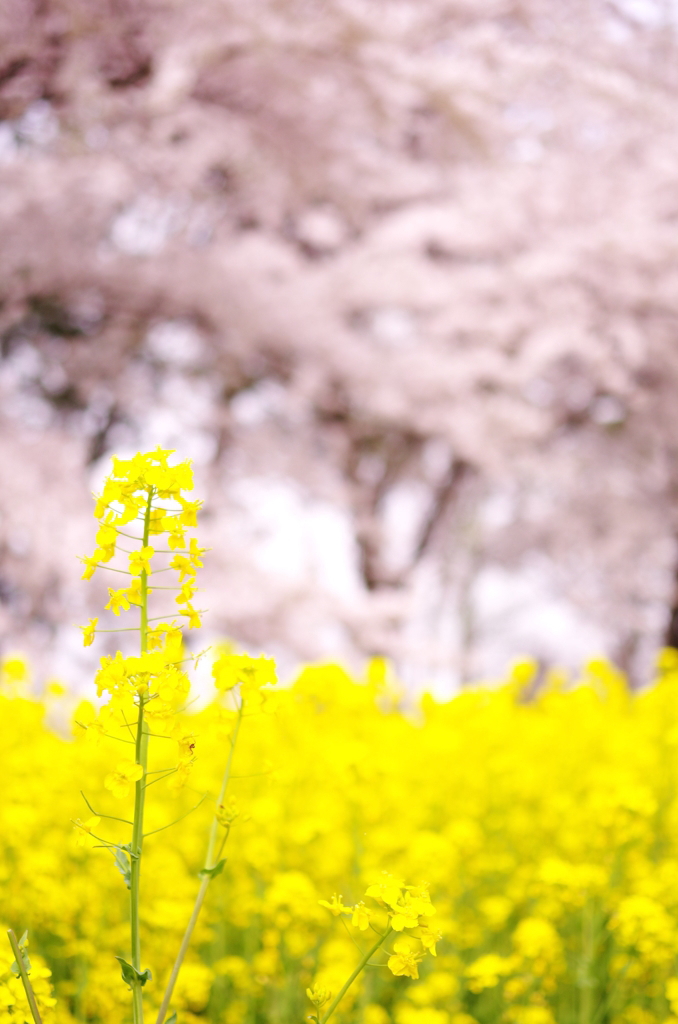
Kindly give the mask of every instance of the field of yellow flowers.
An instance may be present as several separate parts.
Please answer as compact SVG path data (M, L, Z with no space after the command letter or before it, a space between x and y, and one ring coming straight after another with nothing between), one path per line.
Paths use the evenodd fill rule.
M678 651L664 651L653 686L633 696L612 666L595 660L572 682L554 671L536 686L534 665L517 662L501 685L470 688L446 703L404 695L379 659L357 680L336 665L307 667L290 686L276 686L273 662L224 647L212 654L213 696L197 711L190 695L192 656L181 627L199 628L201 612L193 605L203 550L184 534L196 526L199 502L189 501L191 468L159 450L115 463L96 505L96 549L83 559L86 579L99 569L123 575L119 589L109 588L108 618L83 627L84 645L112 642L98 635L122 632L121 649L102 656L91 699L78 701L59 685L49 685L41 699L30 695L22 659L6 657L0 677L0 921L22 939L0 956L0 1024L110 1024L153 1017L157 1024L282 1024L336 1021L358 1024L678 1024Z
M319 904L336 893L352 904L381 872L430 883L436 926L443 934L436 953L421 964L417 980L369 966L338 1010L344 1019L369 1024L483 1024L501 1020L523 1024L623 1022L638 1024L671 1020L678 1009L678 802L678 667L667 657L661 679L644 694L630 697L611 667L594 663L573 688L553 680L535 700L525 697L526 665L500 688L471 690L441 705L426 697L415 707L404 704L375 664L367 680L352 680L336 665L308 669L268 707L244 721L231 784L236 809L226 866L213 884L175 994L180 1021L215 1020L228 1024L303 1021L312 1010L304 991L314 983L335 992L360 957L363 936ZM124 1021L127 1001L115 958L127 946L127 891L108 851L83 847L71 821L83 815L82 789L93 807L115 814L118 804L102 782L111 769L111 744L68 739L49 727L69 698L49 694L40 702L9 694L2 697L0 856L2 921L29 932L34 974L49 965L56 1001L53 1020ZM147 841L142 927L149 966L160 983L168 973L198 886L209 809L203 804L182 824ZM217 789L224 744L223 713L216 703L195 714L196 760L190 783L178 795L161 784L151 827L159 827ZM0 1020L17 1022L9 983L0 987ZM148 984L146 998L157 1003L161 985Z

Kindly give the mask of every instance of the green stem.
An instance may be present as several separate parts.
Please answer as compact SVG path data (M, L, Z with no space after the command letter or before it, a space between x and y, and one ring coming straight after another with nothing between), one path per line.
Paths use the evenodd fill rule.
M325 1024L331 1016L348 990L370 959L383 944L392 932L392 928L389 928L385 934L379 937L377 942L365 955L332 1002L324 1016L320 1020L320 1024Z
M139 694L139 701L135 743L135 761L143 767L143 774L135 785L135 802L132 832L130 866L130 922L132 957L132 965L137 971L141 972L141 944L139 911L140 903L140 878L143 843L143 828L148 752L148 734L145 729L144 716L145 701L143 694ZM148 613L148 573L142 569L141 578L140 634L140 644L142 654L147 650ZM134 1024L143 1024L143 998L142 985L138 980L132 984ZM148 492L147 504L144 520L143 546L147 546L150 532L150 518L153 489Z
M164 1024L174 988L207 892L212 876L206 874L202 879L199 891L166 987L155 1024ZM243 705L241 701L234 730L230 743L230 750L225 769L221 787L217 800L217 809L223 804L231 776L231 769L235 747L243 715ZM217 855L217 846L219 826L216 812L211 825L204 867L208 871L216 865L222 846Z
M34 992L26 969L21 950L15 934L11 928L7 933L11 945L33 1019L35 1024L42 1024L42 1022Z

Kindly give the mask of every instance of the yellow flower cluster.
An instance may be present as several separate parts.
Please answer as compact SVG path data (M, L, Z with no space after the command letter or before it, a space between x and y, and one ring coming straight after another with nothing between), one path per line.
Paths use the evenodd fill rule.
M406 886L403 880L396 878L388 872L383 872L381 878L369 885L364 896L373 898L382 910L375 913L362 900L353 907L347 907L343 905L341 896L334 895L330 901L320 900L318 904L329 909L334 916L342 914L350 915L352 925L363 931L378 924L377 934L381 934L385 941L391 931L401 932L405 929L412 930L412 936L419 939L420 949L406 939L398 940L394 943L392 955L388 959L387 966L394 975L418 978L418 966L425 950L436 956L436 943L442 937L441 933L433 931L425 920L436 912L431 903L427 883L417 886Z
M675 1024L678 1014L678 655L666 653L654 686L634 696L611 666L594 661L573 684L553 674L535 698L526 698L531 666L518 665L502 686L471 688L445 703L404 699L376 670L355 681L335 665L307 669L272 701L255 697L235 749L228 797L218 801L225 746L240 721L226 701L254 680L259 695L270 690L271 666L263 659L224 661L215 663L215 699L197 713L182 715L185 750L199 736L199 752L190 781L178 794L154 784L145 827L141 930L152 979L143 988L148 1010L156 1010L198 888L206 830L217 807L220 835L230 831L228 858L210 887L173 1000L181 1024L302 1021L312 1001L321 1019L364 953L391 931L336 1009L336 1021L359 1024ZM102 816L109 842L124 843L129 827L102 815L121 817L119 795L139 771L120 743L89 725L84 736L100 735L99 743L68 740L48 724L63 721L74 701L55 687L40 702L23 697L16 657L3 671L0 828L0 917L8 926L29 927L35 967L53 971L51 978L35 976L48 1000L52 981L57 1004L44 1010L49 1024L97 1023L128 1018L127 996L114 957L127 949L128 910L125 888L99 841ZM7 972L0 977L0 1024L21 1024L26 1014L20 990ZM114 692L144 693L141 674L129 672ZM186 826L166 834L159 830L202 800ZM163 768L163 739L149 757L148 775ZM84 789L96 813L84 814L77 790Z
M166 772L172 775L170 786L177 789L185 784L194 760L193 743L186 740L191 734L181 715L190 687L188 676L181 666L186 659L182 629L174 615L186 616L190 628L200 626L200 616L191 603L196 591L196 576L204 549L199 548L195 537L186 538L186 531L195 526L199 501L188 501L184 492L193 488L192 471L188 462L170 465L171 451L159 449L127 460L113 458L113 468L96 500L95 515L99 521L94 554L83 558L85 580L90 578L98 567L130 577L124 588L110 588L106 608L119 618L120 612L134 610L140 624L123 631L140 630L141 653L127 657L119 650L113 655L103 656L95 680L98 696L108 695L108 700L97 714L90 702L83 702L76 716L77 724L97 743L104 735L127 741L142 709L144 729L175 739L178 745L177 765ZM105 775L105 787L119 799L127 799L134 784L143 781L144 766L129 758L118 758L116 768ZM154 593L159 601L166 591L177 592L174 601L180 608L149 619L149 596ZM97 617L82 628L86 647L92 644L97 633L116 633L117 629L99 629ZM151 578L171 571L178 573L177 586L149 586ZM163 559L163 564L154 563L155 557ZM167 546L161 547L163 536Z
M196 571L202 564L203 551L193 536L186 547L186 530L195 527L201 502L188 500L183 492L193 489L193 474L188 460L171 467L168 460L173 451L159 449L149 453L140 453L128 460L113 458L113 468L96 500L95 515L99 522L94 553L81 559L85 566L82 579L90 579L98 567L130 576L123 588L108 588L109 600L105 607L116 616L134 606L142 606L144 594L151 592L146 579L153 574L152 559L159 551L173 556L159 571L173 570L178 574L177 613L186 617L190 628L200 627L200 614L191 604L196 592ZM83 629L85 647L91 645L97 632L98 618L93 618ZM156 647L165 633L176 633L176 623L162 623L154 628ZM167 549L156 549L148 540L166 535ZM129 541L138 546L131 550L123 545Z
M277 679L275 662L271 659L261 656L255 658L245 654L236 654L230 646L224 646L213 664L212 671L215 686L222 694L226 694L238 687L240 699L259 708L263 703L268 691L262 690L263 687L275 684Z

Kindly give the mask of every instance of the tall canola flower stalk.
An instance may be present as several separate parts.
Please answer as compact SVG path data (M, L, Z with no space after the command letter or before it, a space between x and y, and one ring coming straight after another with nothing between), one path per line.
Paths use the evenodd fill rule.
M139 632L139 654L126 656L121 652L103 658L95 680L99 697L107 693L109 700L89 727L128 744L132 749L105 778L104 785L118 800L125 801L134 788L134 806L132 819L96 813L79 828L97 844L110 850L130 892L130 961L118 956L124 980L131 989L134 1024L143 1022L143 988L153 975L142 964L140 921L140 886L143 856L145 803L148 787L166 778L176 790L185 783L193 762L194 739L186 727L183 712L190 685L186 672L181 617L186 617L189 629L201 627L200 614L192 604L196 591L196 576L204 549L199 548L195 536L187 544L186 531L196 527L200 502L185 497L194 485L189 461L170 467L168 459L173 452L159 449L127 460L113 458L113 469L96 501L95 516L100 523L96 536L97 547L92 555L83 558L85 580L101 567L127 578L121 588L109 587L109 600L105 607L118 617L122 611L136 613L138 625L101 630L95 617L83 629L85 645L91 645L97 632ZM149 771L149 742L152 737L177 742L178 757L157 770ZM101 818L124 822L131 827L130 841L121 845L99 836ZM170 614L149 617L149 597L162 591L174 592L175 610ZM148 585L152 577L176 572L176 584ZM160 555L166 564L157 567L152 560Z

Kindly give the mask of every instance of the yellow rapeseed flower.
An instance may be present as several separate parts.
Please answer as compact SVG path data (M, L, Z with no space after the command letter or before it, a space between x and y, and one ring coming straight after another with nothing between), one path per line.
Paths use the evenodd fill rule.
M134 576L139 576L142 572L151 573L150 561L155 553L154 549L151 545L141 546L140 549L129 554L129 571Z
M88 818L84 823L79 819L75 820L74 825L76 832L76 842L78 846L89 848L94 846L97 842L96 838L92 835L93 830L100 824L101 818L95 815Z
M96 631L96 627L98 622L98 618L90 618L88 625L80 627L83 633L83 646L87 647L92 645Z
M386 903L392 908L396 906L401 898L404 885L404 880L395 877L387 872L383 872L380 880L369 885L364 895L378 899Z
M179 614L188 617L188 629L201 628L201 621L199 612L194 609L190 602L186 602L186 608L181 610Z
M130 609L130 603L125 589L116 590L109 587L108 590L109 596L109 600L105 607L106 610L111 610L118 617L121 609L126 610Z
M342 902L343 897L334 893L330 901L322 900L318 901L319 905L329 909L334 916L338 916L343 913L352 913L352 908L344 906Z
M306 995L313 1004L319 1008L329 1001L332 995L332 992L316 985L311 988L306 988Z
M415 980L419 978L418 965L423 958L421 954L417 954L408 950L400 952L396 952L388 957L387 965L392 974L396 976L407 976Z
M369 927L371 917L369 909L366 906L362 900L353 909L353 913L351 922L353 926L357 927L361 930L365 930Z
M123 760L118 763L114 772L109 773L104 780L104 785L117 799L125 799L129 794L132 784L141 779L143 772L143 768L140 764L127 760Z

